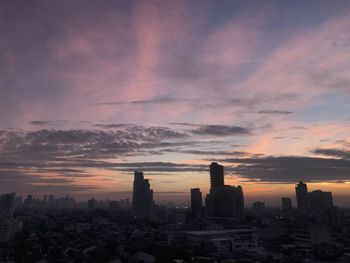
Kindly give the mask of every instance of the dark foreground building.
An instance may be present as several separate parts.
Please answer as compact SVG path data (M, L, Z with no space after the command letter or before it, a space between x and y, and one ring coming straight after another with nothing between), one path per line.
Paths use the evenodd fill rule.
M194 188L192 189L191 190L191 204L192 216L195 218L200 218L202 215L202 194L199 188Z
M139 171L135 171L134 173L133 194L133 210L135 214L141 216L145 216L149 214L152 208L153 202L153 191L154 190L150 189L150 184L148 179L144 179L144 177L143 172Z

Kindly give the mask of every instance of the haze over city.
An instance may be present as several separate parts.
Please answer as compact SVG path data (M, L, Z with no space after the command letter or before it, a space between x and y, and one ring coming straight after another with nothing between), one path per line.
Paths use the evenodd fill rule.
M350 1L218 1L18 1L0 1L0 193L14 192L18 195L47 195L64 196L68 194L78 199L100 198L125 198L131 196L134 170L141 170L150 181L157 201L189 201L189 189L198 187L205 195L209 190L209 163L217 162L225 166L225 184L243 186L246 203L262 199L269 207L280 203L281 196L292 197L294 202L295 184L301 181L306 182L310 191L318 189L332 192L335 205L349 207L350 167L350 30Z

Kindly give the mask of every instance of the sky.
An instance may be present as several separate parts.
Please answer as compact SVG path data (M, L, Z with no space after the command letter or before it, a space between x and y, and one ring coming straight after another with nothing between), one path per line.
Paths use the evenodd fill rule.
M294 184L300 180L307 182L310 190L320 189L333 192L335 203L340 206L350 206L350 102L350 1L233 1L195 0L99 1L83 0L38 1L2 0L0 5L0 192L16 191L20 196L32 193L36 195L51 194L59 195L116 197L130 196L134 170L142 170L151 181L157 200L188 200L190 188L201 187L204 196L209 190L208 166L213 160L225 166L225 183L233 185L242 185L247 203L259 200L275 206L281 196L295 197Z

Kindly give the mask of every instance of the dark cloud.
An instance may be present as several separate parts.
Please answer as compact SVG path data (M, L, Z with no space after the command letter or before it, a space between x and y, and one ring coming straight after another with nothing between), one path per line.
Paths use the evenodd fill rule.
M320 182L325 181L350 180L350 160L340 159L335 159L317 158L298 156L283 156L279 157L267 156L268 157L252 158L234 158L222 159L220 161L233 165L232 171L237 175L251 181L283 183L292 183L299 180Z
M350 152L349 150L339 149L332 149L318 148L313 150L312 149L312 153L319 155L321 155L340 158L346 159L350 159Z
M235 107L242 108L248 112L253 112L259 106L268 106L274 103L284 101L288 102L295 101L298 97L298 95L294 93L285 93L274 96L269 96L262 94L257 94L253 96L249 97L235 97L231 98L221 97L193 98L169 97L165 96L161 97L156 97L144 100L118 101L110 101L97 103L97 105L113 106L114 105L141 105L139 106L148 105L164 105L173 104L186 103L190 106L197 109L220 108L230 108ZM289 111L275 110L262 110L257 112L261 114L288 114L293 113ZM189 124L191 126L195 124L176 122L174 124L185 125Z
M57 192L61 193L74 192L83 192L92 189L97 189L97 187L92 187L84 185L77 183L75 179L78 175L67 171L66 176L65 176L60 172L57 174L48 169L49 173L46 172L42 174L36 170L32 169L23 169L23 167L20 169L4 169L3 166L0 170L0 192L6 192L10 189L14 189L18 192L35 192L39 190L42 190L47 193L49 192L52 193Z
M308 130L308 128L307 127L299 126L291 126L293 127L289 127L288 129L299 130Z
M167 148L200 144L200 142L186 140L189 136L185 133L162 127L123 126L123 128L115 130L52 130L47 129L29 132L23 131L0 131L0 172L1 182L16 189L15 185L22 185L22 189L27 189L32 185L44 185L61 184L78 189L75 179L85 177L92 177L91 173L86 173L86 168L131 170L131 168L123 167L117 164L110 163L99 160L106 159L120 159L129 156L162 154L161 149ZM155 170L180 170L185 170L185 167L165 167ZM147 170L154 170L153 166ZM64 185L59 187L63 189Z
M166 172L204 172L208 171L208 165L186 164L177 163L169 162L129 162L125 163L109 163L110 169L122 171L131 172L137 170L141 170L147 172L155 172L159 173Z
M350 147L350 142L346 140L340 140L336 141L336 144L342 145L344 147Z
M191 130L192 133L197 135L212 136L223 136L242 135L252 135L252 131L250 128L246 128L238 126L218 125L203 125L198 128Z
M31 121L29 124L37 126L51 126L62 125L69 122L70 121L64 120L51 121L43 120L33 120L35 121Z
M95 127L107 129L116 128L129 128L139 126L135 124L125 124L115 123L111 123L109 124L94 124L91 126Z
M201 150L192 150L174 149L163 149L162 152L173 152L185 154L199 155L210 156L214 156L212 157L219 156L245 156L250 155L250 154L246 152L236 151L219 151Z
M277 136L272 138L278 140L285 139L289 139L300 140L303 138L299 137L287 137L281 136Z
M285 115L290 114L293 112L289 111L275 110L260 110L262 111L258 111L257 113L262 114L268 114Z
M189 123L183 122L173 122L168 124L173 125L184 126L195 127L202 126L202 124Z
M153 98L145 100L141 100L123 101L118 101L102 102L97 104L100 105L124 105L128 104L135 105L139 105L158 104L169 104L176 103L189 102L193 102L196 100L182 98L168 97L156 97L154 98Z
M309 78L313 84L317 87L326 88L331 90L346 91L350 91L350 78L346 75L348 74L339 73L339 71L334 69L325 69L321 70L317 70L307 73Z
M28 159L41 159L46 160L61 156L66 157L71 157L80 156L86 158L106 158L127 155L136 155L152 149L182 145L187 144L182 140L188 137L186 133L161 127L152 127L135 126L111 131L99 130L42 130L31 132L23 132L9 131L5 132L0 135L0 152L3 158L7 158L7 160L21 159L22 162ZM186 143L191 144L191 142Z

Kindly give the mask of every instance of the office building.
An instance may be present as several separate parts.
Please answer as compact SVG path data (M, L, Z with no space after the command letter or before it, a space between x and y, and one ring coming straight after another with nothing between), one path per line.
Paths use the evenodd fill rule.
M224 186L224 168L223 166L218 164L218 163L213 162L209 167L210 169L210 179L211 189L222 187Z
M202 194L199 188L195 188L191 189L191 206L192 214L194 218L198 218L201 217L202 213Z
M224 185L224 167L216 163L212 163L210 166L210 176L211 186L210 191L207 196L205 201L206 205L206 212L207 216L216 217L242 217L244 210L244 202L243 191L241 186L236 186Z
M304 210L304 211L308 209L308 194L307 185L301 181L295 186L296 194L297 206L299 210Z
M316 191L309 192L308 195L309 207L311 211L322 211L331 209L335 206L333 206L333 202L332 193L330 192L326 192L319 190L314 190Z
M281 199L282 209L284 211L288 211L292 210L292 201L291 199L286 197L282 197Z
M136 214L141 216L144 215L148 215L150 212L152 208L153 204L153 191L154 190L150 189L150 184L148 179L144 179L144 175L143 172L139 171L135 171L134 175L133 192L133 209L135 213Z
M15 193L12 193L8 194L4 194L0 195L0 215L11 217L13 216L15 205L15 201L16 195Z

